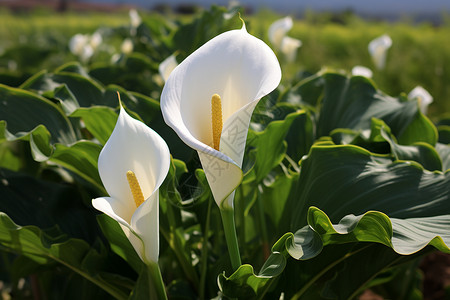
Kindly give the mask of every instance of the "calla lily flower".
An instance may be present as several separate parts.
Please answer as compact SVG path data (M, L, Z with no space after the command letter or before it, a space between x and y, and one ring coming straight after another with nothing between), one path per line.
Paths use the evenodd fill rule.
M366 67L357 65L352 68L352 72L351 70L353 76L361 76L369 78L372 78L373 74L372 70Z
M118 222L142 261L148 265L157 263L159 254L159 188L168 173L170 161L170 155L168 147L164 140L155 132L144 124L128 115L122 107L115 127L109 139L99 155L98 166L100 177L110 197L102 197L91 200L93 206Z
M241 30L232 30L219 35L206 43L183 61L172 71L163 89L161 97L161 108L165 122L172 127L183 141L198 152L204 170L214 198L219 207L233 208L234 189L239 185L242 178L242 173L241 169L249 123L253 111L259 100L277 87L281 79L281 69L275 54L265 43L248 33L244 25Z
M291 17L286 17L276 21L271 24L268 30L268 34L269 40L273 46L277 49L281 49L282 45L283 38L285 37L287 33L293 26L293 21Z
M129 38L125 38L121 45L121 52L125 54L131 54L129 53L133 52L134 46L132 40Z
M392 39L386 34L383 35L373 40L369 43L368 49L374 63L377 69L381 70L384 69L386 61L387 51L392 45Z
M137 29L140 25L142 22L142 20L138 13L136 9L131 9L130 11L129 9L129 14L131 26L130 33L132 36L136 35Z
M424 115L425 114L427 113L428 107L433 101L433 97L429 94L429 92L422 87L421 86L417 86L408 94L408 98L411 99L418 99L420 109Z
M73 36L69 42L69 48L72 53L80 57L81 61L86 62L90 59L95 52L97 48L101 45L103 40L101 34L96 31L93 35L81 34L77 34Z
M165 82L168 78L172 71L178 66L178 61L177 63L176 59L175 55L171 55L159 64L159 73Z
M281 47L281 51L284 55L285 57L287 62L294 62L296 58L298 48L300 48L302 44L300 40L286 36L282 39Z

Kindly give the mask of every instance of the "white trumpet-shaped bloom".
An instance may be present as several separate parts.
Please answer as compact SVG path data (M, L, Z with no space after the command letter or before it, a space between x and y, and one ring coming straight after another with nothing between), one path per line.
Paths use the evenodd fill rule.
M232 193L239 184L242 178L242 173L241 169L249 123L253 111L259 100L277 87L281 79L281 69L275 54L264 42L249 34L244 26L239 30L232 30L219 35L206 43L189 56L172 71L163 89L161 97L161 108L165 122L172 127L183 141L198 152L204 170L215 200L220 207L233 207ZM217 95L221 98L220 116L214 121L213 106L212 101ZM221 129L214 129L219 131L220 143L217 149L213 148L214 142L213 125L215 121L221 123Z
M286 17L276 21L271 24L268 30L268 34L269 40L273 46L277 49L281 49L282 45L283 38L285 37L287 33L293 26L293 21L291 17Z
M351 70L353 76L361 76L369 78L372 78L373 74L372 70L366 67L357 65L352 68L352 72Z
M297 54L297 50L301 47L302 43L300 40L286 36L282 39L281 47L281 51L285 57L287 62L294 62L296 58Z
M125 54L129 54L133 52L134 46L132 40L129 38L125 38L121 45L121 52Z
M92 35L84 34L77 34L72 37L69 42L69 48L72 53L80 57L81 61L86 62L92 57L96 50L102 43L103 39L100 33L96 32Z
M417 86L408 94L408 98L411 99L418 99L420 109L424 115L425 114L426 114L428 110L428 106L433 102L433 98L429 93L429 92L422 87L421 86Z
M285 57L287 62L293 62L295 61L298 49L301 47L302 43L300 40L290 37L286 35L289 30L293 27L293 21L291 17L286 17L276 21L272 23L268 30L268 34L269 40L274 48L280 51Z
M170 155L168 147L164 140L155 132L144 124L128 115L122 107L115 127L109 139L99 155L98 166L100 176L109 197L101 197L92 200L92 205L118 222L141 259L146 263L157 262L159 254L159 188L168 173L170 162ZM134 174L134 178L128 178L130 171ZM136 194L140 194L140 198Z
M384 69L386 61L387 52L388 50L392 45L392 39L386 34L383 35L371 41L368 46L369 52L376 67L378 70Z
M130 22L132 27L135 28L139 27L139 26L142 22L142 20L138 13L136 9L130 9L129 12Z
M164 81L168 81L167 80L172 71L178 66L178 61L177 63L175 55L171 55L159 64L159 73L161 77L162 77Z

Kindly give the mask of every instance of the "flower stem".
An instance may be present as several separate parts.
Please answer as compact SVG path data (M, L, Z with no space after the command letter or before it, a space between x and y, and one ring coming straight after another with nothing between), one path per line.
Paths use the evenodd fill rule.
M202 246L201 263L201 274L200 281L199 296L200 300L204 300L205 298L205 288L207 271L208 253L208 238L210 223L211 208L213 200L214 199L209 199L206 220L204 229L204 233Z
M235 272L241 265L241 261L238 243L237 239L235 222L234 215L234 209L231 207L221 207L220 210L224 229L225 235L230 257L232 267Z
M157 263L151 262L147 264L149 281L150 298L148 299L154 300L152 299L159 300L166 300L168 299L160 270L159 266Z

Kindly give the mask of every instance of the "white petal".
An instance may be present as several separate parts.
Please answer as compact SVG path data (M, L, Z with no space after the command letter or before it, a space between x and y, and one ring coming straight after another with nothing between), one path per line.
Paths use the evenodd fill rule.
M164 81L168 81L167 80L172 71L178 66L178 61L177 63L175 55L171 55L163 61L161 63L159 66L159 72Z
M90 43L91 47L95 50L96 49L101 45L102 41L103 41L102 36L99 32L95 32L91 37L90 39Z
M110 197L98 197L100 198L93 199L92 202L93 207L109 216L115 220L119 223L129 227L129 221L126 220L131 220L131 217L135 210L131 207L126 205L121 201L117 199Z
M72 53L76 55L81 55L83 50L83 49L88 42L89 38L87 35L79 34L75 34L70 40L69 44L69 48Z
M429 92L422 87L421 86L417 86L408 94L408 98L411 99L417 98L418 99L421 111L425 114L427 113L428 107L433 101L433 97L429 94Z
M133 44L132 40L129 38L127 38L122 42L121 47L121 52L127 54L131 53L132 52L134 47Z
M269 40L274 47L278 49L280 49L282 45L282 41L285 36L290 29L291 29L293 25L293 21L291 17L285 17L285 18L278 20L271 24L271 25L268 30L268 34Z
M144 257L144 247L142 239L138 235L131 227L130 224L121 217L131 213L132 214L134 210L130 210L130 207L123 206L123 202L116 199L109 197L101 197L92 200L93 207L100 211L101 211L113 219L118 222L124 233L141 259L145 262ZM131 219L131 215L130 215L128 219Z
M131 9L129 12L130 21L132 26L132 27L136 28L140 25L142 21L141 18L138 13L135 9Z
M300 40L286 36L282 38L281 47L281 52L285 55L287 62L294 62L296 57L298 48L301 47L302 43Z
M136 210L131 219L131 227L143 241L143 248L140 255L145 258L144 262L157 262L159 254L159 191L157 191L141 205Z
M247 33L244 26L242 30L234 30L223 33L208 42L183 61L180 65L173 70L164 87L161 98L161 108L166 123L174 129L182 140L191 147L204 154L201 158L203 163L213 157L223 161L224 165L229 164L235 165L227 168L231 173L220 173L224 191L219 193L212 187L216 201L220 202L223 195L232 193L232 189L228 190L231 186L236 188L236 181L240 181L242 173L236 169L241 167L249 121L253 110L260 98L271 92L279 83L281 79L281 69L274 53L265 43ZM221 153L208 146L212 144L211 105L211 96L217 93L222 97L222 111L224 124L221 141ZM234 128L238 121L246 126L239 127L240 147L228 146L229 150L224 144L227 129ZM209 184L214 180L207 169L210 164L203 164ZM234 136L230 135L229 139L233 140ZM229 187L227 181L231 182Z
M131 117L121 108L118 120L113 132L101 152L99 157L98 166L101 179L107 191L112 198L122 200L124 206L136 208L126 176L126 172L130 170L134 172L138 180L145 199L149 198L159 187L167 175L170 163L170 154L167 145L164 141L158 134L141 122ZM131 219L122 217L129 223Z
M392 45L392 40L389 36L385 34L375 39L370 42L368 48L373 60L376 67L381 70L385 67L385 63L386 59L387 51Z
M369 68L362 66L357 65L359 66L354 66L352 69L352 75L355 76L361 76L369 78L372 78L373 74L373 73Z

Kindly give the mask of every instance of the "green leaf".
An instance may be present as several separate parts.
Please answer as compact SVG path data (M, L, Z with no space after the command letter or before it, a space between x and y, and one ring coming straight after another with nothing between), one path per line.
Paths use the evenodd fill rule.
M442 172L442 162L437 151L433 147L426 143L420 142L415 143L410 146L404 146L400 145L395 142L394 137L390 136L388 132L386 132L386 127L382 127L380 133L383 138L390 144L392 152L397 160L412 160L418 162L426 169L432 171L437 170Z
M70 116L76 118L81 118L85 124L86 128L100 143L100 144L104 145L109 138L116 124L118 116L114 109L108 107L100 106L94 106L87 108L79 108L73 112Z
M288 114L285 120L281 121L273 121L261 132L256 132L249 136L248 146L255 147L256 154L255 157L256 160L254 165L257 183L262 181L272 169L281 162L284 156L287 146L284 140L289 130L292 123L298 118L303 118L305 113L304 111Z
M99 105L104 104L103 97L103 89L99 84L94 81L79 74L65 71L55 73L51 73L41 72L32 77L20 86L23 89L44 92L53 91L63 85L66 85L81 107L88 107L92 105Z
M138 273L140 273L145 264L142 261L131 244L118 223L114 220L108 216L104 214L97 215L97 220L103 233L108 240L110 244L112 251L118 255L122 258Z
M79 141L70 146L66 146L61 144L56 144L53 155L49 159L50 161L62 166L73 172L93 185L102 193L106 195L106 192L101 181L98 171L97 162L102 147L95 143L88 141Z
M448 171L450 168L450 145L440 144L442 143L437 143L435 148L439 155L442 161L443 168L443 171L448 172Z
M90 208L85 206L82 201L83 195L77 186L55 182L42 180L22 173L14 172L4 169L0 169L0 205L0 211L5 213L16 222L25 225L34 225L43 228L52 228L57 226L61 231L73 237L82 238L87 241L94 242L99 233L95 219Z
M443 144L450 144L450 125L442 125L438 126L439 142Z
M406 162L393 162L385 157L373 154L356 146L348 145L344 146L313 146L309 155L302 160L299 180L292 190L288 204L292 212L291 227L295 230L306 225L307 207L315 206L327 212L332 221L336 222L349 213L362 214L369 210L376 210L396 218L407 218L450 214L449 189L450 173L436 172L432 173L423 169L419 164L410 161Z
M270 255L258 274L255 274L252 266L247 264L241 265L232 275L228 277L221 273L218 278L219 289L228 297L237 298L253 299L255 296L263 294L268 287L267 285L273 278L278 276L283 270L286 265L286 259L281 253L275 252Z
M0 212L0 244L13 252L24 255L36 262L40 264L59 263L88 280L97 285L113 296L119 299L125 299L126 295L121 289L108 283L98 275L90 275L93 268L92 264L85 264L86 261L91 261L91 257L95 257L98 262L99 254L84 241L77 239L68 239L63 236L52 237L34 226L27 226L21 227L16 224L5 214Z
M75 134L69 121L62 112L56 105L44 98L32 93L23 90L0 85L0 96L1 100L0 105L0 122L0 139L7 138L8 140L19 139L29 140L29 133L36 140L46 142L36 142L35 145L39 151L47 155L52 151L47 142L69 144L76 140ZM46 133L44 131L43 126L45 126Z
M317 124L317 137L326 136L336 128L346 128L358 131L369 129L373 117L383 120L391 128L393 133L399 140L401 144L411 144L415 142L425 142L431 145L435 144L437 140L437 131L433 124L422 114L418 108L417 101L407 101L403 98L393 98L376 89L372 81L360 76L350 77L340 74L329 72L302 82L289 94L291 99L297 92L300 99L314 95L311 100L307 100L308 104L313 104L320 108L319 117ZM323 86L323 99L319 91Z

